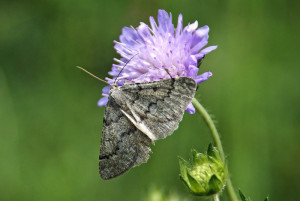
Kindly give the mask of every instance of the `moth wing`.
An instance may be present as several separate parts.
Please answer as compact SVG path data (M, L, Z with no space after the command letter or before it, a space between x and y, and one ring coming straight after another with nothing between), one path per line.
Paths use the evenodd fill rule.
M131 168L147 161L149 157L149 153L151 150L148 144L152 141L148 137L135 127L125 115L121 112L121 108L115 101L112 97L109 97L108 103L107 103L104 116L100 151L99 160L99 172L101 177L106 180L116 177L126 172Z
M128 114L132 116L138 116L139 123L147 127L147 129L151 135L155 135L155 139L161 139L173 133L178 127L179 122L181 121L185 110L194 97L197 85L194 79L186 77L181 77L170 79L152 82L123 85L120 89L121 89L125 97L127 107L122 109Z

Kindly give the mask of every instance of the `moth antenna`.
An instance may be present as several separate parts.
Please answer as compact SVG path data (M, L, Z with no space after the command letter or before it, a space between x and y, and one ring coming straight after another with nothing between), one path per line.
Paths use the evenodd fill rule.
M117 80L117 79L127 64L137 55L138 55L138 53L136 54L129 59L125 64L116 77L116 78L114 82L114 86L116 84Z
M111 85L109 83L104 80L103 80L100 78L91 73L85 69L79 66L76 66L77 68L83 71L93 77L100 81L105 83L109 85Z
M165 70L170 77L171 79L172 77L167 69L165 69Z

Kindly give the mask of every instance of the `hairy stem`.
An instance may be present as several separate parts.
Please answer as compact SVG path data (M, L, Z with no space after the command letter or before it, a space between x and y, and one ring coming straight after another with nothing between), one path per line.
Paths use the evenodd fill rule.
M223 148L221 142L220 137L217 130L215 125L213 121L208 113L202 105L194 98L193 97L192 102L193 104L197 110L202 116L207 124L211 131L211 132L214 142L220 153L221 158L224 163L225 159Z
M222 145L219 134L213 121L208 113L205 109L197 100L198 99L193 98L192 101L193 104L198 112L201 114L208 126L211 131L211 132L214 142L220 153L220 156L223 162L225 162L225 157ZM229 196L232 201L238 201L238 198L235 192L233 187L229 176L228 176L226 185L226 189ZM216 199L215 197L214 199Z

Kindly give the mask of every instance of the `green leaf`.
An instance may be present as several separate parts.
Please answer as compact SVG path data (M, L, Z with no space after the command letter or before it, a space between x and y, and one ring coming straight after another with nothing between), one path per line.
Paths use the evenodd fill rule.
M192 149L192 160L193 166L196 166L201 165L207 162L208 160L205 154L199 153L194 149Z
M179 156L178 157L180 169L180 174L184 177L186 177L186 170L187 168L191 168L191 167L190 163L189 163Z
M223 167L223 165L222 161L219 161L217 160L213 157L208 155L207 157L208 161L210 161L212 163L217 165L218 166Z
M178 156L180 167L184 167L191 168L191 164L184 159L182 157Z
M219 152L216 147L215 147L210 143L208 147L207 154L207 155L212 157L217 160L217 161L222 162L221 158L220 157Z
M194 149L191 150L192 159L192 163L193 165L196 164L200 163L202 161L199 161L197 154L198 156L198 152Z
M188 189L190 189L190 184L188 183L187 182L185 178L183 178L180 174L180 178L182 182L183 182L185 187Z
M220 191L221 190L223 186L222 182L218 179L216 175L213 175L210 180L209 182L209 186L211 194L214 194Z
M205 192L205 189L195 180L197 179L194 179L192 175L188 174L190 173L188 171L187 174L188 180L190 184L190 190L194 193L200 195L204 192Z

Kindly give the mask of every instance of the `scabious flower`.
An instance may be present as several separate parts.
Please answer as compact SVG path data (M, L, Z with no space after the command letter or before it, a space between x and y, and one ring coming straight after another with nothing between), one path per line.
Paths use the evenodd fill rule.
M206 72L198 76L198 61L202 59L208 53L217 48L217 46L212 46L201 49L208 44L208 38L209 26L204 26L197 29L198 25L197 21L183 28L182 14L179 15L176 30L173 26L171 12L169 16L165 10L158 10L158 26L152 15L150 18L150 27L142 22L136 29L132 27L124 27L119 38L120 42L114 41L116 52L121 55L121 59L113 59L119 64L112 64L112 70L108 73L114 78L106 78L107 82L112 85L118 79L117 85L121 86L125 83L136 83L147 82L179 77L192 77L198 84L208 79L213 74L210 72ZM98 106L105 106L108 100L110 86L105 86L102 91L103 98L98 101ZM191 102L186 110L191 114L196 111Z

